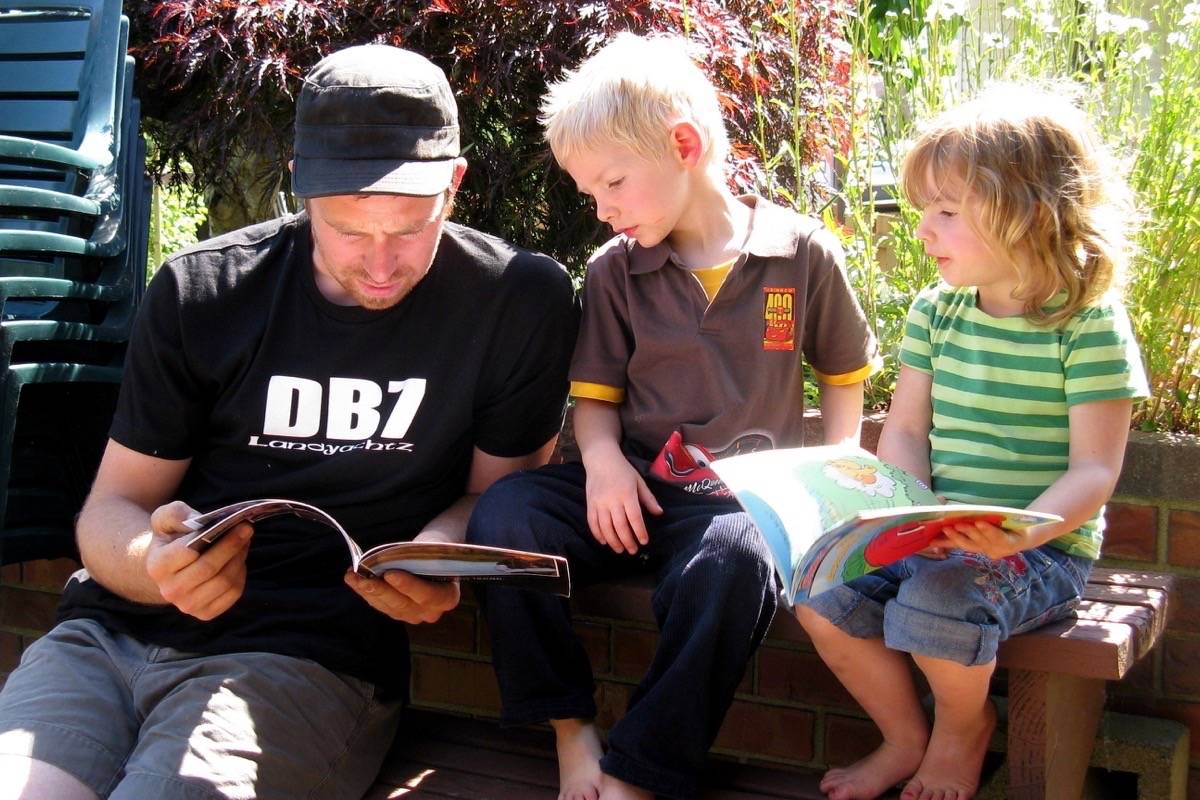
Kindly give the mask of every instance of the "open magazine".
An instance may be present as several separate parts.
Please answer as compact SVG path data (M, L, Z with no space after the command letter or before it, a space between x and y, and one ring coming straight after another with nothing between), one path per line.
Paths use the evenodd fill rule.
M850 446L822 446L764 451L716 460L710 465L751 517L767 543L790 605L926 548L950 524L983 520L1012 531L1063 521L1060 516L1007 507L965 504L942 504L924 483L904 470L883 462L863 449Z
M326 525L341 534L349 549L352 569L365 576L378 577L388 570L397 569L435 580L497 580L516 587L542 589L565 597L570 596L570 578L566 559L558 556L471 544L406 541L382 544L364 551L332 516L316 506L288 499L257 499L232 504L190 518L184 523L196 533L187 541L190 548L201 552L238 524L288 514Z

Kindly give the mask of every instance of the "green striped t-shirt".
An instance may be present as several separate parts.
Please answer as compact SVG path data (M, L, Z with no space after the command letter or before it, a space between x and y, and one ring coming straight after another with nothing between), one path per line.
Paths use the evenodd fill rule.
M934 491L952 501L1025 507L1068 469L1068 407L1081 403L1118 398L1147 397L1149 387L1126 313L1118 303L1086 307L1056 328L1037 327L1022 316L995 318L977 308L975 288L938 285L922 291L910 308L900 355L902 364L932 375L931 475ZM1102 508L1090 522L1050 543L1074 555L1095 558L1099 556L1103 527Z

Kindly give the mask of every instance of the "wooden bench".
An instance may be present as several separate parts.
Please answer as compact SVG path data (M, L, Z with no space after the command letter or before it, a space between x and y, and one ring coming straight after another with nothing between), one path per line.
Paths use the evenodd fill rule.
M1076 616L1004 642L998 663L1008 671L1006 798L1064 800L1080 797L1104 702L1106 681L1122 679L1156 642L1165 627L1171 575L1096 568ZM501 730L496 723L417 711L410 720L368 798L555 798L558 779L550 731L533 729ZM703 783L711 800L749 800L753 798L820 798L818 775L787 769L734 764L715 760ZM650 608L651 585L647 580L594 586L577 593L572 605L578 615L654 623ZM781 633L795 639L800 629L793 617L780 613L768 637Z
M1081 795L1109 680L1120 680L1153 647L1165 628L1172 575L1095 568L1076 616L1011 639L1001 646L997 663L1008 670L1007 768L1009 798L1076 798Z

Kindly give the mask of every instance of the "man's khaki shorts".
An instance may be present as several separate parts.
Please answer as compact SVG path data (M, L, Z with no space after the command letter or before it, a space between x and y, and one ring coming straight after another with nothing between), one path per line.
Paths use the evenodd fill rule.
M332 672L310 660L265 653L201 656L143 644L130 637L112 633L93 620L73 620L62 624L30 646L0 693L0 754L24 756L52 764L77 777L103 798L225 798L361 798L374 779L398 725L400 703L378 703L372 684Z

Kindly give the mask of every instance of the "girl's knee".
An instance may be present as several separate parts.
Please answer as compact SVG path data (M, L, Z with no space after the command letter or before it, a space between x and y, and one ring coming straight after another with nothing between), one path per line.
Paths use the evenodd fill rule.
M960 559L949 559L925 565L911 577L901 583L895 600L902 606L941 617L959 617L976 621L985 621L977 618L982 612L984 618L990 618L992 605L984 586L979 583L979 571Z
M822 634L828 630L838 630L825 617L806 605L801 604L794 607L793 612L797 620L807 633L811 636Z
M804 630L815 643L838 640L844 638L850 638L850 635L835 625L814 609L804 604L799 604L793 608L794 615Z

